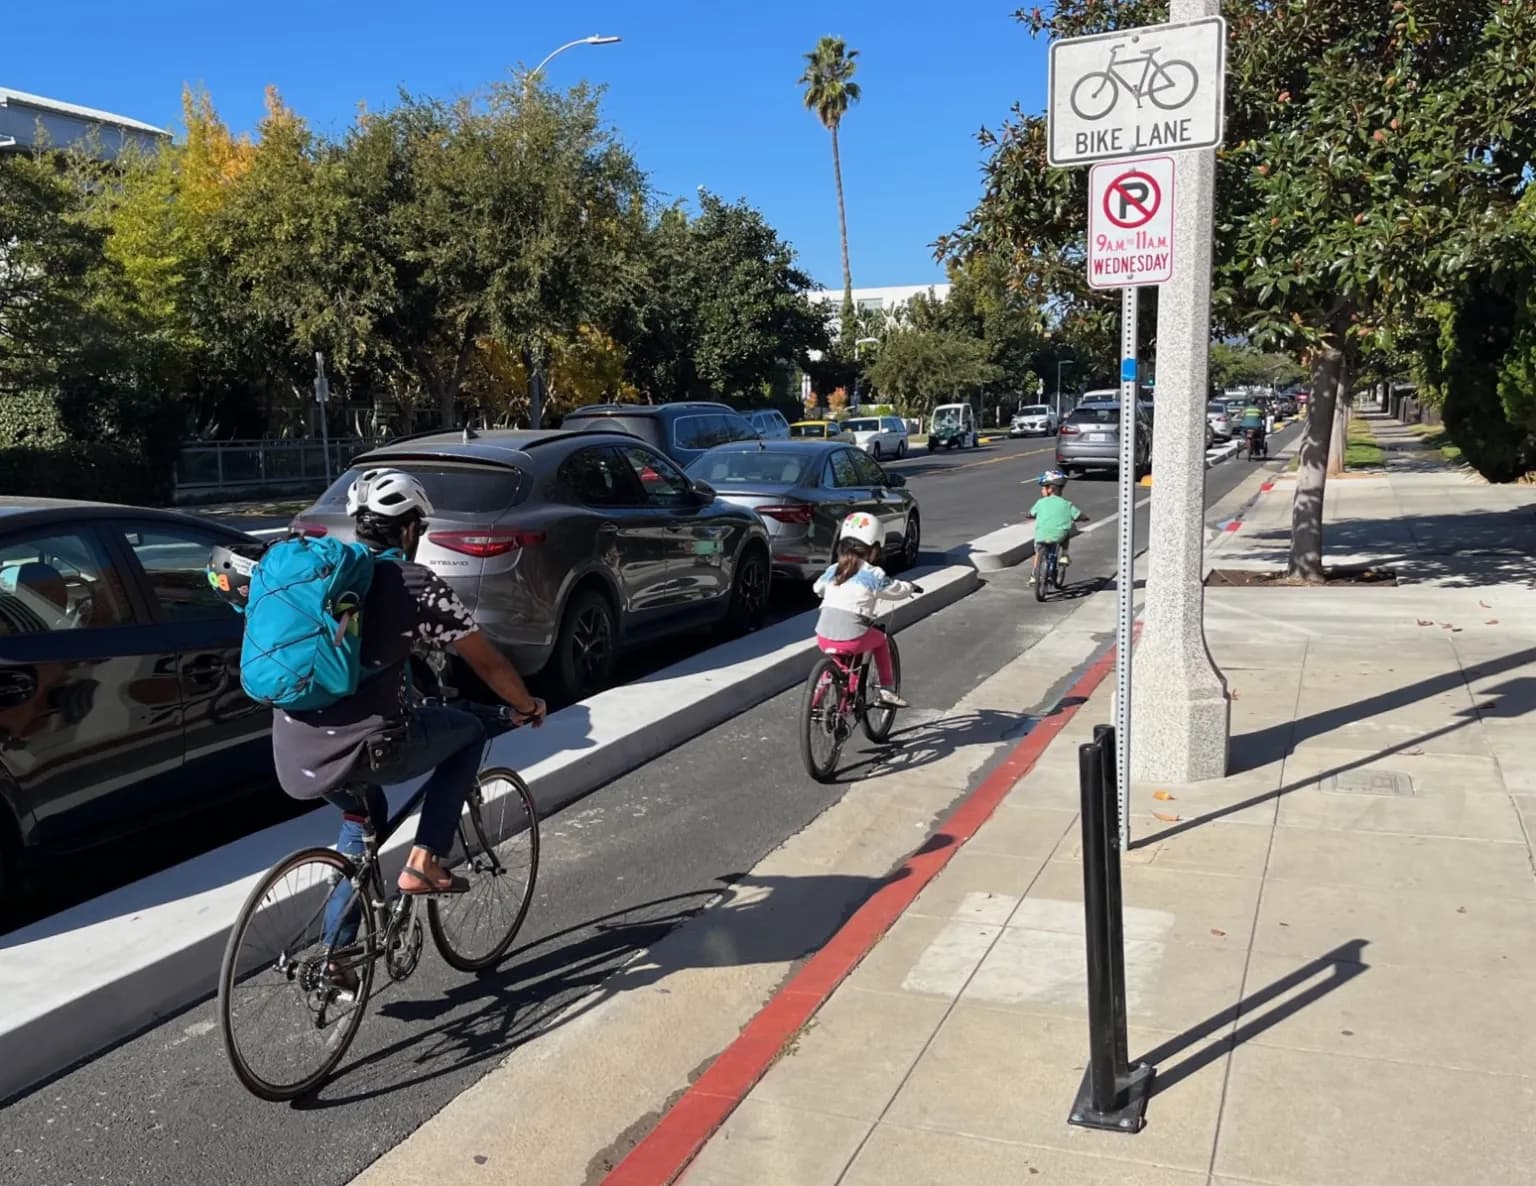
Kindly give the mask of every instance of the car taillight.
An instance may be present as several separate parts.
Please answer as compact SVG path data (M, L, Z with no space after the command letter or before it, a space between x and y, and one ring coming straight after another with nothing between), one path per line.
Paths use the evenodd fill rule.
M1059 429L1059 435L1074 435L1079 433L1080 429L1075 426L1068 424L1062 424Z
M760 515L787 524L810 524L813 519L813 508L806 504L783 504L781 505L761 506L756 509Z
M427 536L429 542L449 550L479 558L485 558L503 555L522 548L541 544L545 539L545 532L492 528L480 530L446 531L430 531Z
M304 536L321 537L328 535L328 528L321 524L306 520L300 517L293 520L290 524L290 531Z

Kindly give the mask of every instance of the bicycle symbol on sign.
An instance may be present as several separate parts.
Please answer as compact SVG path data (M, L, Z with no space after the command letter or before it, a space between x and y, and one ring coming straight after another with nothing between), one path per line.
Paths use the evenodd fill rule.
M1157 60L1158 47L1149 47L1143 54L1118 60L1119 45L1111 48L1109 60L1104 70L1086 74L1074 84L1069 99L1072 110L1083 120L1096 121L1108 115L1119 102L1122 88L1130 94L1140 109L1144 98L1160 109L1171 111L1181 108L1194 97L1199 81L1198 73L1190 62L1181 59Z

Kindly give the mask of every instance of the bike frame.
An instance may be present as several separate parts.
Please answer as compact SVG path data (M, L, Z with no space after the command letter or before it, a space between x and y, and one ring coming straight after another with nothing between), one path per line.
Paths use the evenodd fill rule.
M1155 60L1159 47L1154 47L1137 56L1121 59L1117 57L1120 46L1112 46L1109 60L1105 66L1105 72L1112 75L1139 100L1146 92L1147 85L1155 74L1163 72L1163 65ZM1131 83L1126 75L1120 72L1139 64L1142 68L1140 78L1135 84Z

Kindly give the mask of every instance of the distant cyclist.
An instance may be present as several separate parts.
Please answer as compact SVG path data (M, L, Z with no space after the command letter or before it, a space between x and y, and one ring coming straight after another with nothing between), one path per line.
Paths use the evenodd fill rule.
M1266 420L1264 412L1255 404L1249 404L1243 410L1240 417L1240 427L1246 439L1253 440L1253 452L1260 455L1267 455Z
M903 709L909 706L892 688L894 677L887 634L873 624L881 601L902 601L918 592L912 584L889 577L879 565L881 550L879 521L865 512L854 512L842 522L833 563L814 584L814 591L823 601L816 629L818 645L823 652L847 655L872 654L880 684L876 694L881 705Z
M373 576L359 614L362 676L352 694L326 707L307 711L275 709L272 736L277 779L287 795L304 800L323 798L345 813L337 848L352 857L362 856L364 829L382 827L388 811L382 788L430 774L412 849L398 879L398 889L408 894L459 893L469 888L465 880L449 873L440 862L449 853L466 799L478 774L485 732L477 717L452 707L416 704L408 676L412 647L452 648L493 692L525 720L540 725L546 712L544 703L530 694L515 668L478 629L472 615L442 578L412 560L434 508L418 479L400 470L374 469L359 475L347 492L347 510L354 519L357 539L374 554ZM246 585L229 591L238 606L248 600L249 558L229 556L216 549L209 564L215 579L223 569L246 569ZM345 932L332 940L350 942Z
M1041 553L1048 545L1058 546L1058 565L1064 569L1070 564L1069 547L1075 524L1089 521L1089 517L1062 495L1068 481L1066 475L1057 469L1042 474L1039 480L1040 497L1029 511L1029 517L1035 521L1034 536L1035 552L1029 584L1034 585L1040 576Z

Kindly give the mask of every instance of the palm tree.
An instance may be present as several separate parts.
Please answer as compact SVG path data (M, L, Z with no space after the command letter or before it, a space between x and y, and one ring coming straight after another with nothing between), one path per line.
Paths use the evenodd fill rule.
M851 332L852 284L839 146L839 125L850 104L860 100L860 86L851 80L856 70L857 50L848 50L842 38L824 35L817 43L814 49L805 55L806 67L799 81L805 88L803 99L806 108L814 112L831 136L839 220L844 286L843 332L845 337Z

